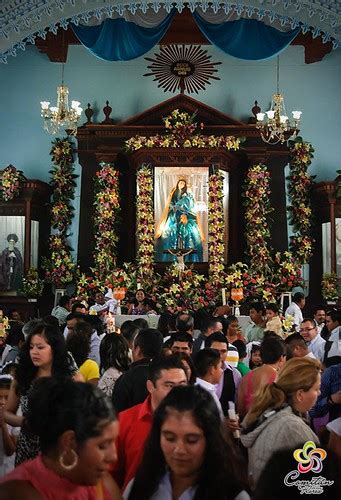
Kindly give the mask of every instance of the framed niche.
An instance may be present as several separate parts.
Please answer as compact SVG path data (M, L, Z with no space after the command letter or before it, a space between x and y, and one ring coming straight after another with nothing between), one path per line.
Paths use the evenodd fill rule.
M22 280L30 267L39 268L42 256L47 254L49 227L49 222L47 206L50 195L50 187L45 183L35 180L27 180L24 184L19 196L7 202L0 202L0 292L1 296L21 295Z

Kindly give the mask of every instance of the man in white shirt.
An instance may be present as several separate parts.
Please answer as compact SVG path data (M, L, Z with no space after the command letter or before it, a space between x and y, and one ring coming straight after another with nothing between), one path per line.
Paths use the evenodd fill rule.
M218 384L223 374L222 361L219 352L210 348L206 348L201 350L196 354L194 362L197 374L196 385L199 385L209 392L212 396L217 406L222 420L225 418L222 410L221 404L216 393L216 384Z
M326 315L326 311L324 307L325 306L317 306L316 308L315 306L313 313L313 317L317 325L317 330L319 334L320 334L322 330L325 325Z
M317 359L312 352L310 352L304 339L300 333L296 332L288 336L285 340L285 342L288 348L287 359L292 358L296 358L296 357L300 358L304 357L306 358Z
M100 316L108 312L115 313L116 313L117 300L113 298L107 299L101 291L97 291L95 295L95 304L90 307L89 312L90 314L95 313Z
M315 322L312 318L306 318L302 321L300 329L300 333L307 344L309 350L319 361L323 362L324 357L325 341L317 331L317 326Z
M288 307L285 312L285 317L292 316L294 319L294 323L296 331L299 331L300 329L301 322L303 321L302 309L304 308L305 304L305 298L304 294L300 292L296 292L293 297L293 301L292 302Z

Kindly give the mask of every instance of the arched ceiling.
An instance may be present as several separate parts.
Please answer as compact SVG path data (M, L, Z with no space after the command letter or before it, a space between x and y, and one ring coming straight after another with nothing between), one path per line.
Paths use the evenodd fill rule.
M341 0L239 0L232 2L225 0L190 0L186 2L182 0L115 0L107 1L85 0L31 0L27 1L15 0L3 0L0 4L0 62L6 62L9 55L15 56L18 50L25 50L26 44L30 43L34 44L38 36L44 40L49 32L56 34L59 26L66 29L70 23L88 23L91 19L95 18L99 21L117 14L123 17L126 12L133 14L139 10L146 12L150 9L157 11L162 7L169 11L174 7L180 12L187 7L193 11L198 7L215 11L222 9L227 13L233 11L240 16L256 17L261 20L266 17L267 21L286 24L290 24L292 28L301 25L303 33L311 31L313 38L321 36L324 43L331 40L335 49L341 44Z

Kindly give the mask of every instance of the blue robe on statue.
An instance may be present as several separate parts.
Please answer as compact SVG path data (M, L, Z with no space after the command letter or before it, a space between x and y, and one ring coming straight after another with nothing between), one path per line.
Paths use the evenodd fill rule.
M167 217L161 231L161 236L156 239L156 261L167 262L177 261L177 257L164 251L170 249L174 250L180 247L187 250L191 248L195 251L185 256L185 262L203 262L203 249L202 240L198 224L193 195L187 192L180 195L178 191L174 191L169 204Z

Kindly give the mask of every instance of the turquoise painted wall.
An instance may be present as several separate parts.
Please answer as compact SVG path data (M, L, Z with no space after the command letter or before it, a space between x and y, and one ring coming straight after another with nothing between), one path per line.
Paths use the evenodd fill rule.
M48 172L51 166L49 154L52 139L42 128L40 113L40 100L49 100L53 105L56 100L56 88L61 78L61 64L49 62L47 56L39 53L35 47L29 47L15 58L9 58L8 65L0 65L0 86L2 121L0 140L0 168L11 163L23 171L27 177L48 181ZM300 109L303 113L301 135L313 143L316 151L311 173L317 175L317 180L330 180L335 178L337 169L341 168L340 126L341 108L340 90L341 86L341 48L329 54L321 62L308 65L304 64L304 48L292 45L280 57L280 87L285 96L287 110ZM69 50L68 60L65 69L65 83L70 87L70 99L80 100L84 109L89 101L97 111L93 121L102 121L104 116L101 110L108 99L113 109L112 118L122 120L142 111L172 96L159 89L151 77L142 77L147 71L147 62L143 57L133 61L112 63L101 61L93 56L80 46L72 46ZM238 119L246 120L251 114L251 109L256 98L264 111L268 109L271 97L276 87L276 60L253 62L237 60L211 47L207 47L213 62L222 61L222 65L218 66L220 81L214 81L203 91L193 97ZM73 241L77 241L78 217L73 223ZM77 209L79 202L79 191L75 203ZM146 55L152 57L157 48ZM81 172L78 164L77 172Z

